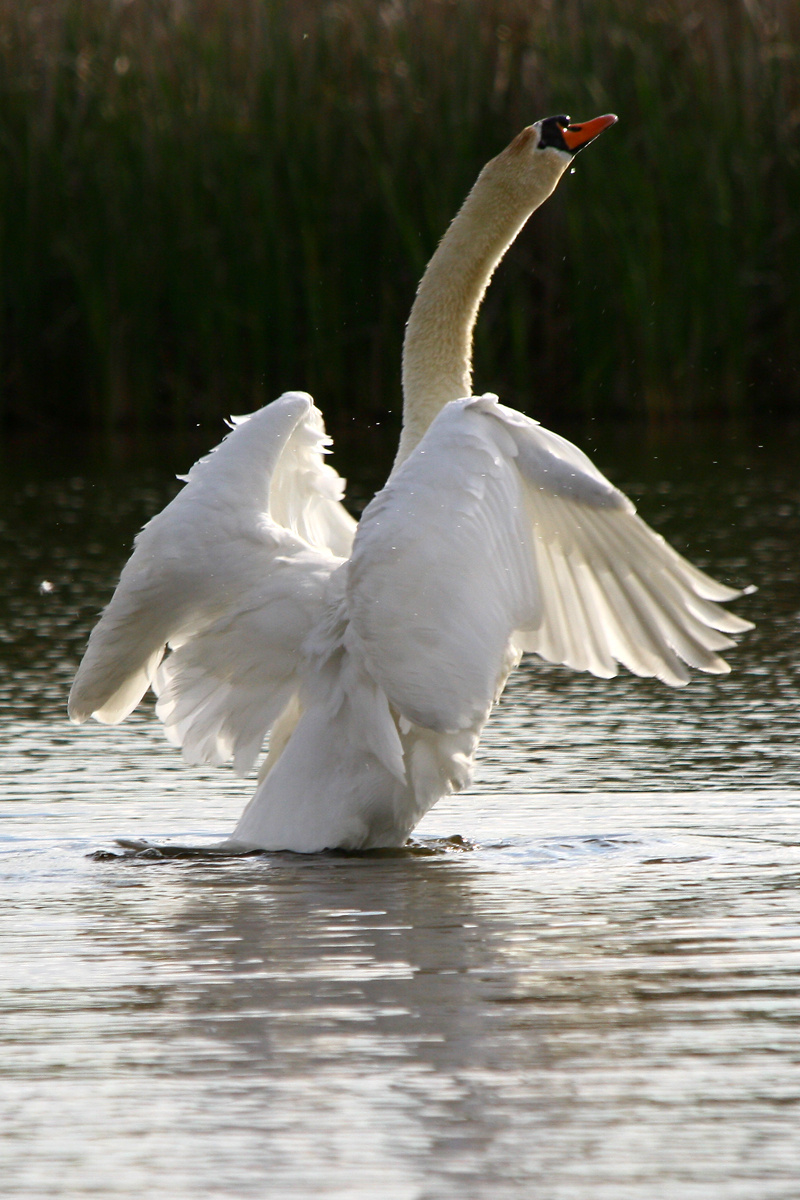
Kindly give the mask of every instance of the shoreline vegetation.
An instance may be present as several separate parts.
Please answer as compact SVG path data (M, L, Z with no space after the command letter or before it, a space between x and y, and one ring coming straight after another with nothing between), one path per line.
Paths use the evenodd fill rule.
M654 421L697 416L743 417L797 412L800 374L800 10L795 0L392 0L248 0L0 0L0 419L7 427L56 429L215 425L229 412L248 411L290 388L311 390L332 430L400 411L400 348L405 321L424 265L485 161L535 118L563 111L578 120L614 110L619 124L576 162L576 172L522 234L488 294L477 332L475 385L535 415L642 417Z

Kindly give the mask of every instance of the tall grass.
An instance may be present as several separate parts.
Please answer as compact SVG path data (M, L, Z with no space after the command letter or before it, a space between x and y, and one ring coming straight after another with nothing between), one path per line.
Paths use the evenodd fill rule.
M478 333L476 382L541 415L553 410L666 413L790 404L800 385L800 7L792 0L386 0L0 0L0 394L6 419L66 423L197 422L258 404L287 387L309 388L335 424L399 406L399 343L423 265L482 164L529 121L552 112L619 112L620 124L577 160L577 171L524 233L490 292Z

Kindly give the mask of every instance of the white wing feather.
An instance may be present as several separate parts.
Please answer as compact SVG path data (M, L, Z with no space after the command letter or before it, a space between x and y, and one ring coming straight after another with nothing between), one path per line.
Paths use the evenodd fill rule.
M572 444L487 396L451 402L438 416L419 445L363 514L351 558L348 596L352 627L370 671L403 717L432 730L453 731L481 724L520 649L606 678L615 675L620 662L638 675L656 676L675 687L688 681L687 664L712 673L729 669L716 652L733 644L727 634L749 629L751 625L717 606L740 593L716 583L683 559L637 517L633 505Z
M440 414L414 452L362 514L349 567L348 602L352 628L371 671L397 709L413 723L443 733L482 724L505 676L498 677L512 629L536 625L541 607L523 486L513 462L514 444L499 426L494 431L479 411L455 401Z
M246 771L258 754L264 735L294 693L300 645L322 614L329 577L350 549L355 523L340 504L344 481L321 459L327 442L321 417L307 394L289 393L249 417L236 419L233 430L218 448L192 468L178 497L142 529L113 597L92 634L70 695L70 716L78 722L91 715L104 722L120 721L134 708L151 683L160 696L157 712L190 761L221 762L233 757L237 770ZM168 645L173 652L159 665Z

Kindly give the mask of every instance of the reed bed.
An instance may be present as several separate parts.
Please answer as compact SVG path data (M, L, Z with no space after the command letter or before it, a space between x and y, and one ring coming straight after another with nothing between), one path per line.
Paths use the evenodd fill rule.
M476 383L533 412L678 414L787 408L796 402L800 377L800 7L792 0L385 0L0 0L0 396L5 420L56 425L194 424L257 405L288 387L305 387L318 397L334 427L398 408L402 328L423 266L481 165L531 119L565 111L578 118L616 110L621 123L577 161L577 170L521 237L489 293L478 334Z

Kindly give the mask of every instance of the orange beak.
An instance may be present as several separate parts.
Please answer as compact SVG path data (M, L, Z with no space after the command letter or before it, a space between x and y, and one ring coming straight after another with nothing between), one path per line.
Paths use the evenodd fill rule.
M606 114L581 124L571 124L562 129L563 138L569 150L574 153L595 138L607 128L617 122L618 118L613 114Z

